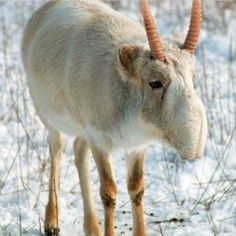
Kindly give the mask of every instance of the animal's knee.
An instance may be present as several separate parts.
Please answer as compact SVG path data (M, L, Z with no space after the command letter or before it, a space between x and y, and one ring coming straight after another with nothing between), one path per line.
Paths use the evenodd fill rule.
M136 206L140 206L142 203L144 193L144 189L143 188L141 189L137 192L133 193L130 194L130 196L132 203Z
M141 176L137 177L136 175L136 178L129 179L128 185L128 189L130 197L130 198L133 204L135 204L137 206L141 205L144 193L144 188L143 177Z
M105 208L108 208L115 207L116 203L116 197L108 193L103 194L105 193L101 194L102 201Z
M116 204L116 200L117 190L115 183L113 181L109 181L103 186L101 186L100 191L100 193L103 204L105 208L114 208Z

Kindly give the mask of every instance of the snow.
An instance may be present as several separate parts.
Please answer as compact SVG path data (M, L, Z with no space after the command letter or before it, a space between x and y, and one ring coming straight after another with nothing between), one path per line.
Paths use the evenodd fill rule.
M203 236L216 235L233 236L236 231L236 74L236 1L216 1L204 1L204 22L201 40L197 53L197 77L195 82L198 92L206 106L209 126L209 135L204 157L199 161L182 162L175 153L159 144L151 146L146 150L145 167L145 186L144 207L147 235L171 235L178 236L199 235ZM0 176L0 235L29 235L34 236L43 234L43 226L44 212L48 193L49 157L47 143L47 133L38 119L29 96L20 58L20 41L25 23L35 9L42 4L43 0L0 0ZM61 235L83 235L83 211L82 201L76 169L74 165L72 149L72 139L66 136L61 169L60 213ZM158 20L158 24L161 35L166 36L175 33L187 31L191 1L184 0L174 1L156 1L151 1L153 11ZM115 152L113 160L118 189L116 213L116 235L132 235L132 217L129 199L126 188L126 173L124 151ZM119 10L136 20L141 20L138 1L129 1L123 0L120 6L116 4ZM99 195L99 182L94 163L91 158L92 165L91 170L96 205L101 225L103 224L103 210Z

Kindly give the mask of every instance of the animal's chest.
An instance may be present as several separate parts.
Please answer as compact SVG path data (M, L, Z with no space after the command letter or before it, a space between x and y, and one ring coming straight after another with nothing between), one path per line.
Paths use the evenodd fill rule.
M139 122L135 121L131 122L127 122L113 130L112 133L111 138L112 136L112 141L115 147L122 148L128 150L135 149L141 146L142 146L146 145L149 139L147 136L147 135L140 125Z

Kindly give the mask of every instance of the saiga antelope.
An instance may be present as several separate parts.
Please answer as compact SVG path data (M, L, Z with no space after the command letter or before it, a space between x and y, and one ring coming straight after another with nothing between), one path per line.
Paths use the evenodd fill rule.
M200 33L201 17L201 0L193 0L190 28L185 42L179 44L176 40L161 42L153 20L147 0L141 0L141 7L144 20L144 27L108 7L100 2L92 0L51 0L38 10L29 21L24 33L22 48L23 61L28 80L31 95L38 114L49 133L49 140L51 164L51 169L49 185L49 200L46 208L45 225L45 235L57 235L59 231L58 207L59 166L62 150L62 132L76 137L74 144L75 162L78 172L84 207L84 230L86 235L100 235L100 230L94 204L89 171L89 161L88 154L91 149L98 170L100 181L100 193L104 208L105 227L104 231L106 236L114 236L114 222L113 218L117 191L111 164L111 153L118 148L127 149L128 181L128 190L132 205L133 219L133 236L145 236L142 201L144 190L143 171L144 149L151 141L158 140L167 143L176 149L182 159L195 159L201 157L206 142L207 128L205 109L193 86L193 79L195 75L194 62L194 54Z

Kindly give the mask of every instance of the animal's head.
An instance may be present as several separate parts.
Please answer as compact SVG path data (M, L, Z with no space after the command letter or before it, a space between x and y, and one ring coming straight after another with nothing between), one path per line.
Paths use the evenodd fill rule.
M151 15L147 0L141 0L141 4L145 26L149 43L149 47L129 45L123 45L119 51L119 58L123 73L123 78L131 81L132 84L138 88L142 97L142 103L140 111L141 118L144 123L152 126L154 133L156 129L163 133L163 139L176 149L182 159L193 159L200 158L203 152L206 141L207 131L207 124L205 110L201 101L197 95L193 85L193 81L195 76L195 67L194 56L200 32L201 20L201 0L193 0L191 22L189 31L185 41L182 45L174 45L168 44L162 45Z

